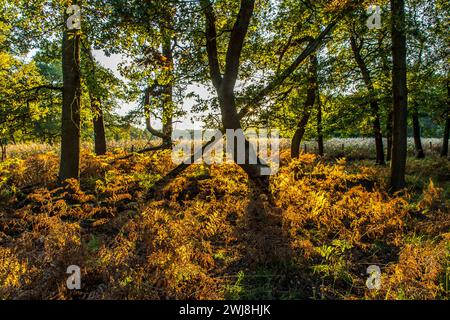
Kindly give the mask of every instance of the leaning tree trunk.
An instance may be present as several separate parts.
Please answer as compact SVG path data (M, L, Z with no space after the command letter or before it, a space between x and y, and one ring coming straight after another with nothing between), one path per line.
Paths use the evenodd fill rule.
M370 73L364 60L361 54L361 50L362 44L358 46L356 39L353 34L350 38L352 50L356 61L363 77L364 82L369 92L370 98L370 105L373 118L373 130L375 139L376 153L376 163L381 165L385 165L384 154L383 139L382 134L380 117L379 112L379 105L375 90Z
M447 81L447 108L446 115L444 132L443 139L443 143L441 151L441 156L444 157L448 157L449 144L450 128L450 81Z
M254 9L255 0L242 0L237 18L230 35L225 61L225 69L223 74L222 72L217 43L216 17L214 10L214 6L211 0L201 0L199 1L205 16L205 26L206 48L208 59L209 71L212 83L216 90L220 106L222 118L222 133L227 129L240 129L240 119L247 114L251 104L243 107L239 115L237 112L235 102L234 89L238 77L240 57L244 41ZM273 81L251 101L254 105L281 83L311 54L315 51L324 38L334 27L339 19L335 19L327 27L317 38L310 42L308 46L282 74L281 76ZM241 165L251 178L255 177L263 183L268 183L267 179L261 177L261 169L268 169L267 165L262 163L261 159L257 158L257 165L253 164ZM213 139L201 147L203 148L191 156L191 161L199 157L207 148L215 143L215 139ZM173 170L167 175L169 178L177 175L187 168L188 164L182 163ZM252 148L246 139L245 147L248 154L250 153Z
M314 105L316 95L317 87L317 58L314 54L310 58L310 63L308 73L308 83L307 96L302 116L298 124L291 143L291 158L298 158L300 154L300 147L306 128L308 122L311 114L311 109Z
M66 29L63 34L62 53L63 89L62 116L61 139L61 156L59 172L59 179L62 181L70 178L74 178L78 179L79 175L80 153L80 118L81 96L80 67L80 33L76 30L68 30Z
M415 156L417 159L421 159L425 158L425 154L422 145L421 138L421 134L419 116L417 106L418 105L414 105L412 108L413 131L414 142L415 146L415 152L416 152Z
M391 169L390 190L393 192L403 189L406 185L405 179L407 152L407 100L408 96L407 87L406 45L405 0L391 0L392 23L391 27L392 37L393 71L392 77L393 95L393 137Z

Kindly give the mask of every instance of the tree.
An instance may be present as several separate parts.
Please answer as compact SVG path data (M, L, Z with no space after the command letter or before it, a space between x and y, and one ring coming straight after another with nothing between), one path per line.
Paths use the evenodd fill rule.
M181 63L180 55L183 50L176 40L182 37L185 28L180 20L188 18L185 14L180 13L185 7L193 5L192 3L180 2L175 6L173 1L163 0L156 2L115 2L106 4L102 10L106 16L104 24L97 27L96 37L102 44L102 48L108 53L119 53L127 57L131 63L120 66L121 75L128 79L134 92L139 92L140 100L137 108L128 115L129 121L138 121L144 118L147 131L153 136L161 139L162 143L158 148L170 148L172 144L173 119L182 114L181 110L177 106L183 97L176 97L175 91L183 92L189 79L184 73L178 71L175 62ZM161 120L162 130L154 128L152 124L153 120ZM99 6L103 6L102 1L94 1ZM121 35L117 38L111 31Z
M420 87L423 83L421 75L419 74L421 70L423 49L424 43L422 42L419 49L418 60L412 71L414 72L413 77L413 81L410 81L410 90L413 92L410 94L411 100L411 112L413 131L414 142L416 154L416 159L421 159L425 158L425 154L422 146L421 137L421 132L419 114L419 102L417 96L419 96L421 88Z
M93 115L94 139L94 147L96 155L105 155L107 150L106 139L103 112L101 105L101 102L90 93L91 108Z
M91 46L85 43L83 53L87 56L83 60L82 65L82 69L86 84L92 116L92 121L94 133L94 149L97 156L106 154L107 148L104 121L104 114L102 106L101 88L98 79L97 69L102 69L97 64L93 56ZM87 64L83 61L88 61Z
M449 144L450 130L450 80L447 79L446 83L447 93L447 110L445 114L445 124L443 138L443 143L441 151L441 156L444 157L448 157Z
M217 94L222 118L223 130L242 130L240 122L240 117L237 110L235 92L234 93L239 70L241 53L253 13L255 0L242 0L235 24L232 29L229 42L226 50L225 69L223 75L220 67L217 41L216 18L213 5L209 0L199 0L204 12L206 21L205 33L206 37L208 60L211 80ZM245 138L245 162L241 166L249 176L255 178L261 176L261 169L263 165L260 159L258 164L249 164L250 152L255 152L251 147L250 143ZM237 161L237 139L235 136L233 156Z
M332 4L328 11L334 12L338 12L331 20L327 26L315 38L310 36L300 39L298 43L307 43L307 45L283 71L277 72L271 81L249 99L245 106L242 107L239 113L237 111L235 91L234 92L240 64L240 58L245 39L253 12L254 6L254 1L241 1L239 12L235 23L231 30L228 44L225 48L226 54L224 65L224 74L221 73L221 60L218 51L218 34L216 28L216 18L213 4L207 0L200 1L203 8L206 20L206 36L209 70L210 68L210 77L217 94L221 113L222 125L224 129L241 129L240 120L260 109L258 105L270 94L280 87L297 69L305 59L315 52L324 39L331 31L342 17L355 3L346 1ZM257 165L243 165L244 170L251 176L258 175L258 171L260 170L261 162ZM246 141L246 153L250 151ZM314 7L311 3L309 7Z
M411 0L408 4L408 62L409 66L408 75L409 101L411 108L411 114L415 149L417 158L424 158L425 154L423 150L421 139L421 134L437 134L436 128L425 125L433 121L437 124L441 125L443 119L445 133L445 118L447 106L445 85L448 74L448 58L450 53L448 43L448 27L447 22L449 5L440 0L425 1Z
M71 178L78 178L80 166L80 129L81 123L80 119L81 103L81 79L80 56L80 31L76 29L70 29L64 22L64 28L62 44L62 59L63 81L62 127L61 128L61 156L59 172L59 179L62 181ZM70 15L64 14L64 21L67 21ZM73 4L79 3L74 0Z
M163 141L161 146L164 148L170 148L172 145L173 119L174 107L173 95L174 77L174 64L173 47L171 31L167 29L165 25L161 24L161 53L157 52L158 62L153 66L156 70L155 65L160 65L158 76L153 81L154 83L146 88L144 99L144 109L146 124L146 129L153 135L162 139ZM153 128L151 124L152 105L160 106L162 113L162 130L160 131ZM151 60L154 63L153 59L149 58L148 64Z
M405 11L405 4L404 0L391 0L391 7L392 21L391 25L392 43L393 68L392 79L393 101L393 137L390 188L393 192L401 190L406 184L405 180L407 149L407 110L408 102L406 58L406 34Z
M8 52L0 50L0 135L1 157L2 161L6 158L7 144L16 142L17 135L24 140L32 136L33 123L44 116L45 110L42 106L39 96L40 91L52 89L51 87L44 84L44 80L34 62L25 63L15 58Z
M317 94L318 81L317 78L317 72L318 64L316 55L311 55L310 60L310 64L308 74L308 83L307 96L304 107L302 116L297 126L291 145L291 157L295 158L299 157L300 151L300 147L303 136L305 132L306 126L310 117L312 109L314 105Z
M383 139L382 134L380 117L379 110L379 104L375 90L370 72L361 54L361 49L364 43L362 38L357 44L357 37L354 32L350 37L350 41L353 54L358 66L360 70L365 84L369 93L369 103L371 108L373 120L373 130L375 139L376 153L376 163L381 165L385 164L384 156Z
M322 105L320 91L318 87L317 89L317 134L318 150L318 154L321 156L325 155L324 154L324 140L323 134L322 113Z
M18 15L18 11L16 7L6 5L4 1L0 0L0 5L3 9L0 13L0 148L1 154L0 158L3 162L7 155L7 144L14 143L19 140L26 141L35 137L33 130L36 122L45 117L48 110L45 104L46 100L41 98L42 93L60 89L47 82L45 78L41 73L36 61L27 62L14 54L18 51L14 44L12 30L14 25L15 19Z

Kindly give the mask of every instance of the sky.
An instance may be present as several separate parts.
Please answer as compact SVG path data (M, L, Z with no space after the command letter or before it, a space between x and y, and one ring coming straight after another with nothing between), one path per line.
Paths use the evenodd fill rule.
M118 65L124 61L124 57L119 54L113 54L107 57L104 52L100 50L95 50L93 53L95 59L104 67L109 69L119 78L126 81L120 74L118 70ZM192 99L188 99L184 99L182 109L188 113L182 118L174 119L174 129L178 129L182 130L187 129L191 130L192 129L198 130L203 128L203 123L196 121L192 124L190 110L194 102ZM122 107L116 110L118 114L122 115L126 115L130 110L134 109L137 105L137 103L129 103L123 102ZM193 85L188 87L187 92L195 91L195 92L203 97L207 98L209 95L206 89L198 85ZM152 125L156 128L161 128L161 122L158 120L153 120Z

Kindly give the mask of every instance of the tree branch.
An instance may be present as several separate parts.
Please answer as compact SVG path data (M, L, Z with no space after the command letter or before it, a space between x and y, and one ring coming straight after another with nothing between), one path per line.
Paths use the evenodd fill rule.
M38 86L24 90L25 91L30 92L28 91L33 91L33 90L37 92L43 89L59 91L62 91L63 89L63 87L54 86L50 85L42 85Z
M144 105L145 116L146 124L146 130L150 132L153 135L162 139L170 139L170 137L159 131L153 128L151 124L150 113L151 112L150 107L150 97L151 93L154 89L154 85L153 87L148 87L145 92Z
M252 107L258 103L266 96L284 82L297 68L307 57L317 49L324 39L328 33L330 33L337 23L341 17L338 17L331 22L319 35L317 38L312 41L310 41L308 45L297 58L293 61L291 65L285 69L282 73L271 82L263 89L243 108L239 114L241 119L248 114Z
M220 66L218 58L217 42L216 19L212 5L210 0L200 0L200 3L203 8L206 20L206 29L207 51L209 64L210 74L214 86L217 90L221 86L222 80L222 75L220 70Z
M237 80L239 68L239 62L245 38L247 34L251 18L253 14L255 0L241 0L241 4L239 13L230 36L226 58L226 64L223 83L227 85L227 88L223 88L227 91L233 90Z

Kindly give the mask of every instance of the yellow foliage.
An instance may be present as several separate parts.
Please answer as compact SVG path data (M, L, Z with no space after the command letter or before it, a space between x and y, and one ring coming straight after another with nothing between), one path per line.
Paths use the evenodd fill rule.
M449 239L448 203L441 188L431 182L421 195L392 196L384 192L385 169L351 164L343 159L330 162L312 155L304 155L292 161L283 149L280 173L270 178L270 193L266 194L250 183L241 169L235 165L192 165L181 175L162 187L152 191L155 182L173 168L169 151L138 155L123 160L124 152L98 157L84 150L80 181L68 180L62 187L55 184L58 161L56 154L50 153L29 156L22 160L10 159L0 165L1 196L0 201L0 297L45 298L190 299L223 299L230 292L246 292L238 286L258 278L261 267L268 271L272 292L292 292L301 297L314 297L320 284L320 295L331 298L442 298L447 294L444 279L448 271ZM371 291L365 287L365 268L371 264L381 265L383 284L381 290ZM65 287L66 269L72 263L82 268L82 291L70 291Z

